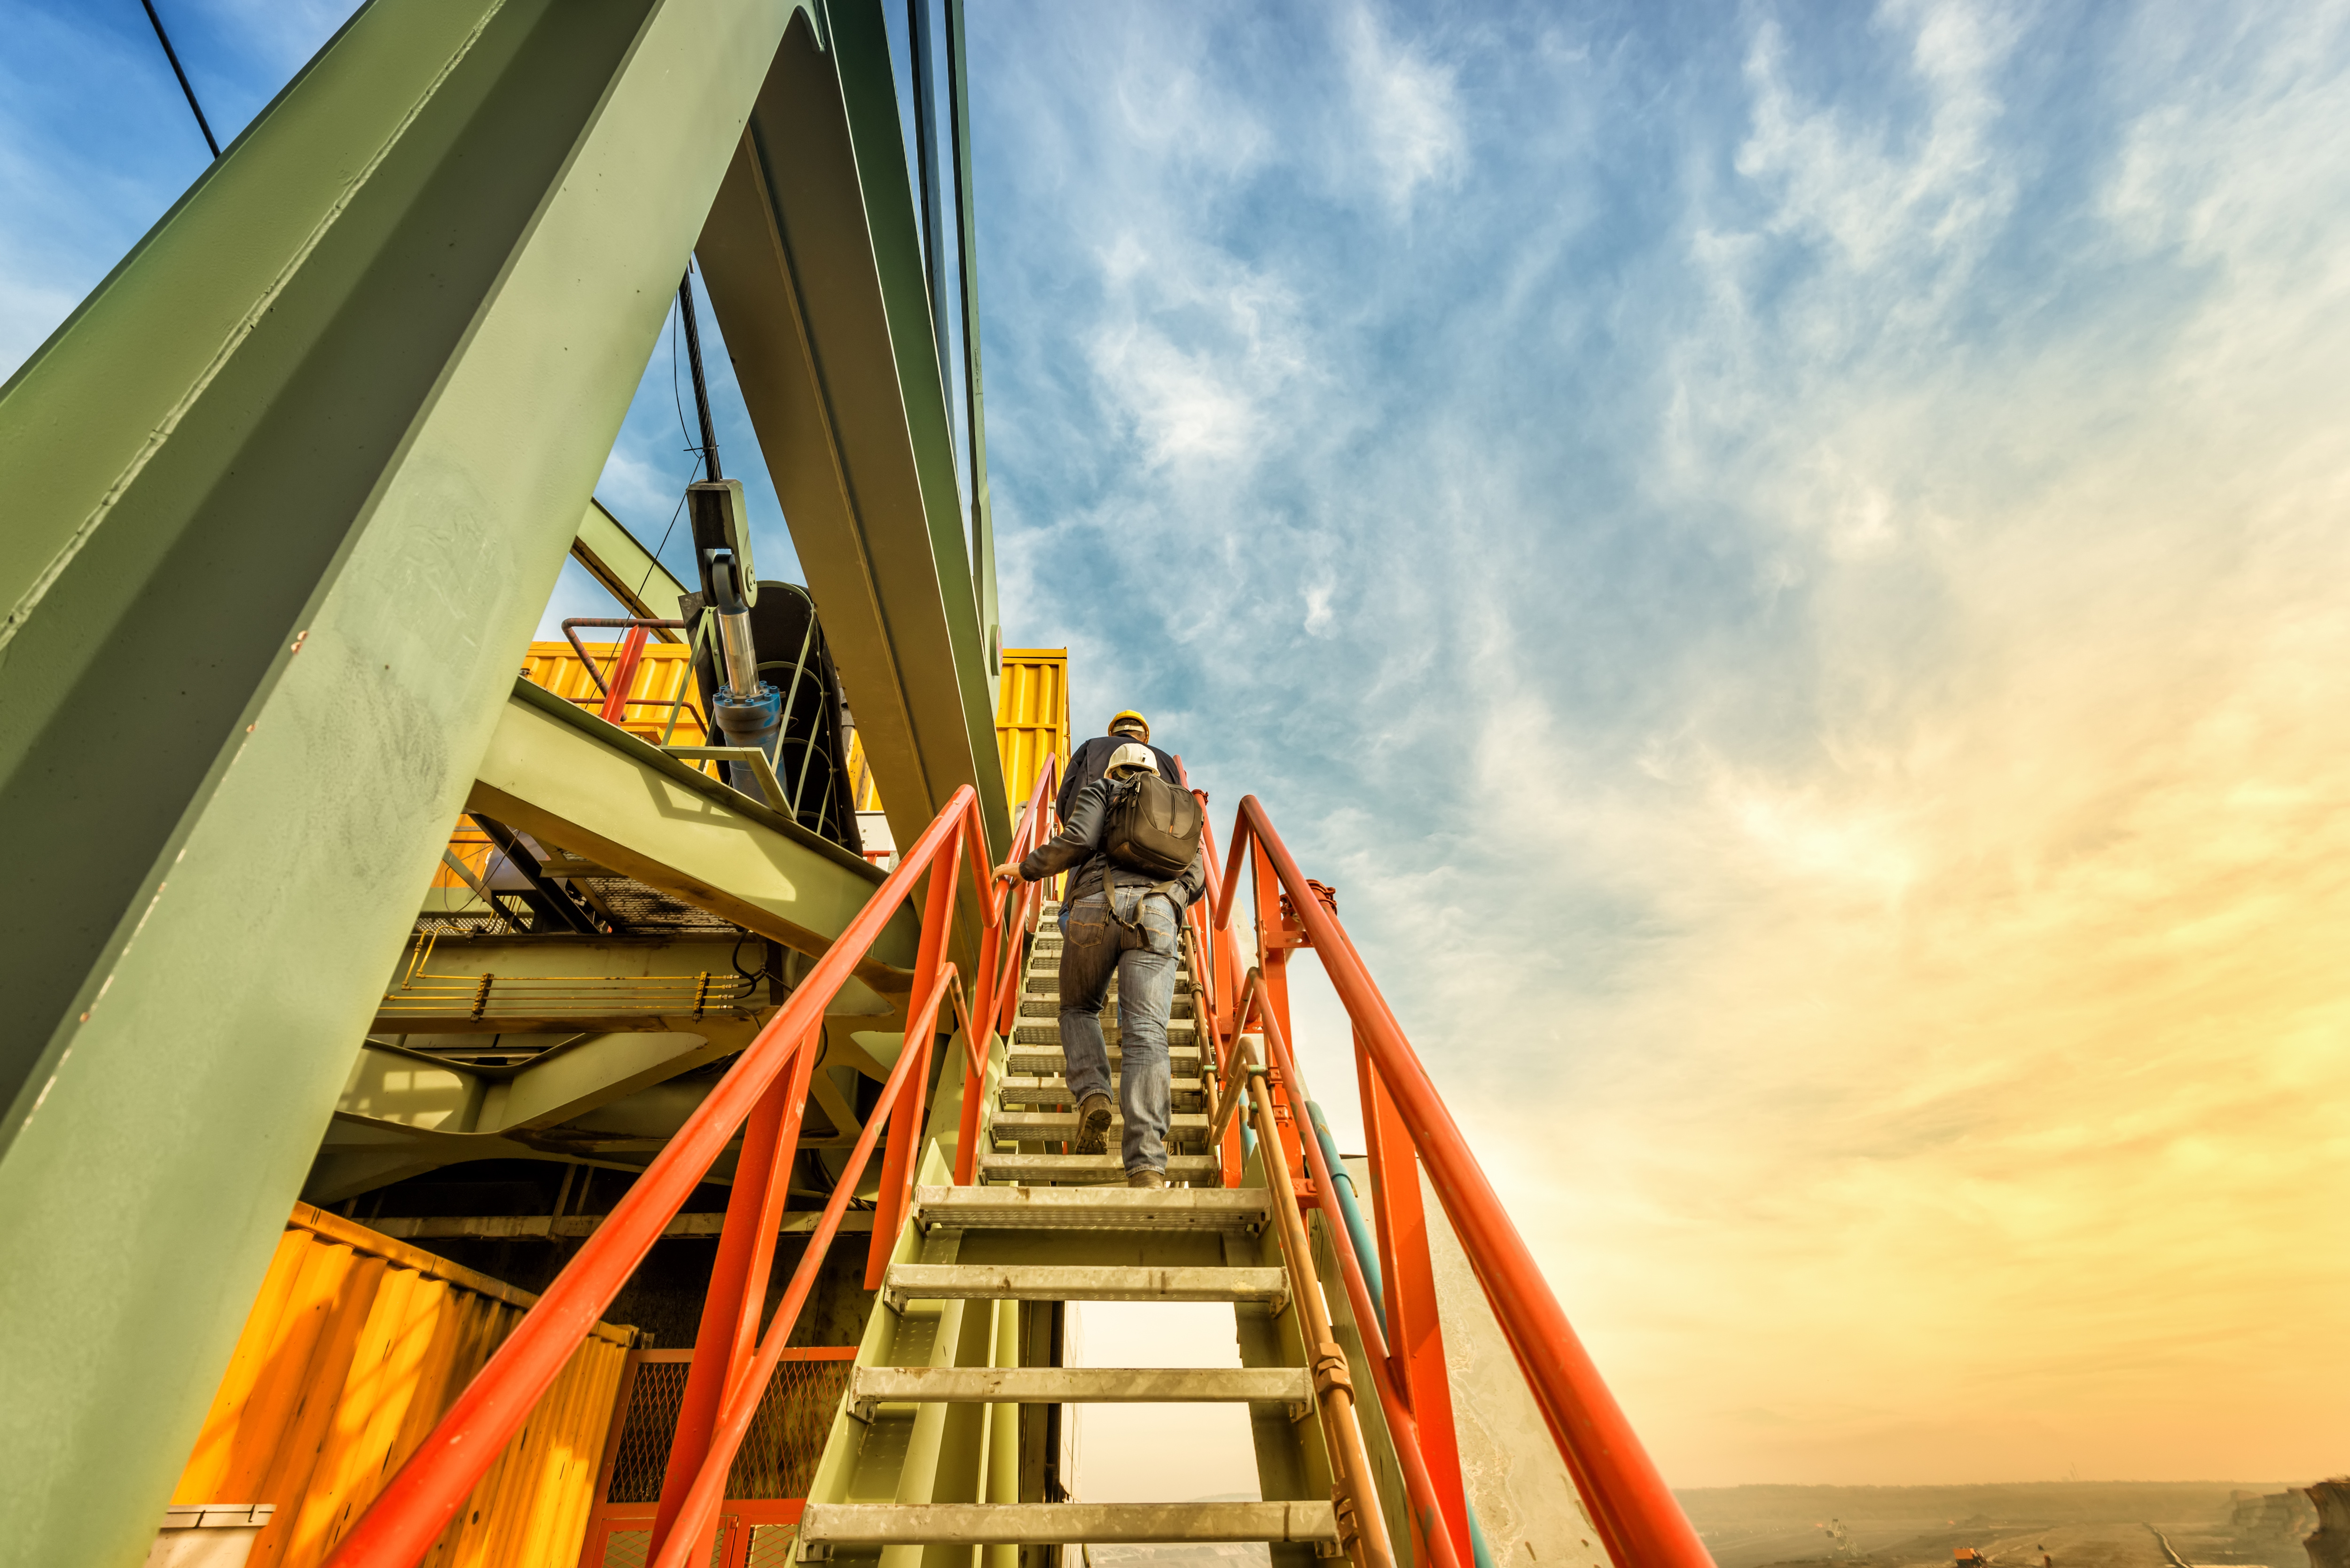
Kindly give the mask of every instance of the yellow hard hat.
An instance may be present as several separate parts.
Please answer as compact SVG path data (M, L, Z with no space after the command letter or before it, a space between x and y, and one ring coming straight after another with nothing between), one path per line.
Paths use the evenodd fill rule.
M1113 715L1107 727L1109 733L1117 733L1121 724L1129 721L1141 728L1143 741L1148 742L1150 727L1146 718L1138 711L1128 710L1120 711Z

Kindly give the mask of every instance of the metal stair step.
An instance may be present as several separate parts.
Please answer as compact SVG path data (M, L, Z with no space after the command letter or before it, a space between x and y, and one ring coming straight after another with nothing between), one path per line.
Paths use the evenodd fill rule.
M1042 1018L1057 1018L1060 1009L1057 1000L1024 1000L1021 1005L1021 1017L1024 1019ZM1170 1018L1190 1020L1193 1015L1191 998L1180 994L1171 1006Z
M1066 1077L1066 1053L1056 1048L1042 1048L1023 1040L1007 1052L1006 1072L1014 1075L1037 1077ZM1197 1077L1200 1073L1201 1050L1195 1045L1176 1044L1170 1035L1169 1052L1170 1074ZM1107 1051L1108 1063L1114 1075L1121 1070L1122 1050L1114 1044Z
M915 1189L914 1219L921 1228L1039 1231L1089 1230L1138 1231L1211 1231L1237 1234L1256 1234L1272 1222L1271 1197L1265 1189L1213 1186L1157 1189L1077 1187L924 1186Z
M1013 1044L1024 1049L1035 1047L1058 1052L1061 1047L1060 1026L1056 1019L1040 1023L1033 1022L1015 1027ZM1170 1023L1167 1033L1173 1050L1196 1052L1198 1034L1191 1021L1178 1020ZM1113 1023L1105 1025L1105 1041L1115 1050L1123 1032Z
M1060 964L1055 961L1032 962L1027 971L1028 981L1024 988L1029 992L1057 992ZM1175 981L1175 995L1189 995L1191 989L1191 977L1179 971ZM1117 988L1113 980L1112 992Z
M1278 1502L931 1504L806 1504L799 1526L800 1556L806 1561L835 1548L931 1544L951 1545L1261 1542L1336 1542L1334 1505L1324 1501Z
M1007 1075L999 1091L999 1104L1005 1108L1039 1106L1059 1107L1073 1106L1073 1095L1061 1076L1039 1077ZM1206 1080L1197 1077L1174 1076L1170 1078L1170 1096L1206 1096ZM1119 1075L1114 1070L1112 1075L1114 1082Z
M1128 1178L1118 1156L1093 1156L1000 1153L983 1151L977 1161L982 1180L1074 1184L1123 1183ZM1222 1179L1217 1162L1212 1155L1170 1155L1165 1173L1169 1182L1215 1183Z
M1000 1300L1048 1302L1286 1303L1289 1288L1285 1271L1278 1268L1158 1267L1127 1265L1054 1265L935 1264L892 1262L886 1270L880 1293L885 1303L899 1312L911 1300Z
M1105 1403L1243 1403L1284 1405L1294 1417L1302 1417L1314 1397L1311 1371L1301 1367L1230 1368L1123 1368L905 1366L858 1366L852 1370L847 1397L849 1412L859 1420L871 1420L877 1406L887 1403L1018 1404Z
M1000 1111L991 1120L992 1136L1003 1139L1033 1140L1076 1137L1079 1129L1079 1118L1074 1110L1040 1112ZM1169 1119L1168 1137L1188 1137L1195 1140L1204 1138L1209 1129L1208 1117L1204 1113L1171 1113ZM1123 1114L1113 1112L1107 1135L1115 1136L1123 1130Z

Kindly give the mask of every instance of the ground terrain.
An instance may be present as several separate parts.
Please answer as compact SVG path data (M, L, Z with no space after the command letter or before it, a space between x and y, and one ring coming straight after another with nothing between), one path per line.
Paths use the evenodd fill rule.
M2285 1482L2070 1483L1866 1488L1772 1486L1688 1490L1678 1495L1721 1568L1948 1568L1957 1549L1970 1546L1990 1559L1991 1568L2038 1568L2044 1555L2058 1568L2178 1568L2164 1542L2186 1563L2303 1568L2306 1560L2286 1509L2265 1502L2287 1492ZM1824 1527L1838 1521L1848 1533L1841 1551Z

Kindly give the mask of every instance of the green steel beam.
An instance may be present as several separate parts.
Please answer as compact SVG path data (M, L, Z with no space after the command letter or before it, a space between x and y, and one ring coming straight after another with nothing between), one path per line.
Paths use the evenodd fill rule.
M0 1534L14 1560L67 1568L140 1563L391 966L484 749L795 3L776 0L452 0L369 6L348 25L0 392L0 810L10 896L0 935L0 1335L16 1347L0 1389Z
M987 641L991 682L1001 676L1002 640L985 436L981 316L978 296L975 208L972 167L965 16L963 0L945 0L944 14L948 36L947 61L958 227L961 244L960 305L963 332L965 402L970 450L966 455L971 483L971 543L981 626Z
M820 956L869 900L885 876L861 857L532 682L517 680L482 755L469 805L601 866L624 873L800 951ZM877 990L900 994L908 989L919 940L919 920L910 902L899 909L857 972Z
M756 1032L756 1023L728 1022L697 1027L692 1033L629 1033L592 1035L548 1059L510 1075L472 1068L400 1048L371 1044L360 1046L335 1108L336 1116L303 1193L306 1201L334 1203L385 1183L469 1159L592 1152L550 1130L743 1047Z
M1011 822L996 746L985 638L964 530L917 222L879 0L838 0L827 5L829 58L812 29L795 27L777 54L696 250L802 565L818 605L896 841L910 845L962 784L976 784L995 849L1007 846Z
M680 600L688 591L633 535L592 498L571 546L571 555L632 614L648 618L669 619L681 618ZM678 643L687 639L667 628L655 628L655 639Z

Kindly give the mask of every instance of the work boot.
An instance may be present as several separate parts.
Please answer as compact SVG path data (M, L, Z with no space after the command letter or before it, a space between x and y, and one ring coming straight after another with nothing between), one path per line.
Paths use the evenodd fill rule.
M1106 1152L1106 1134L1114 1114L1113 1104L1107 1096L1097 1093L1085 1097L1079 1107L1079 1128L1075 1148L1078 1155L1100 1155Z
M1128 1173L1128 1184L1130 1189L1162 1189L1168 1186L1164 1171L1145 1168Z

